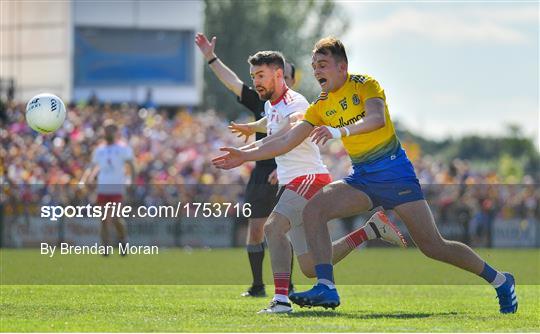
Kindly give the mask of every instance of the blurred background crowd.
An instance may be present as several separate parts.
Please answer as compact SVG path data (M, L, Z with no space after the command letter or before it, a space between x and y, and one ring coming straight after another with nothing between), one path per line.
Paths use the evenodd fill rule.
M63 1L59 2L6 2L1 24L6 33L0 78L0 210L0 220L16 226L3 239L20 238L18 245L35 245L51 226L39 221L39 206L53 204L87 204L95 202L94 187L77 185L102 137L102 124L109 118L120 126L122 140L134 149L137 172L126 199L133 204L155 205L181 202L243 202L243 192L254 163L226 172L211 167L210 159L219 154L219 146L240 146L244 142L227 131L228 121L248 122L247 113L209 69L196 48L194 37L198 31L217 38L216 53L246 84L250 82L246 58L260 50L280 50L296 68L296 90L312 101L321 90L312 76L310 50L319 38L335 34L346 44L350 71L373 75L385 88L396 131L414 166L441 231L446 237L484 245L527 247L540 245L539 210L540 155L538 148L538 71L530 71L538 65L537 15L531 4L477 4L465 7L452 4L408 4L323 1L208 0L159 2L127 0L120 2ZM38 93L53 92L69 104L65 125L53 135L40 136L27 127L24 116L25 102ZM332 141L321 148L324 160L336 180L348 174L351 164L339 141ZM201 230L200 240L223 230ZM352 219L343 225L348 230L362 221Z
M53 135L45 136L37 134L27 126L24 116L24 104L11 101L6 106L4 123L0 131L2 164L0 176L2 178L4 215L13 217L37 214L40 205L87 205L95 200L94 186L77 186L83 172L90 164L93 150L102 143L102 125L106 119L113 119L120 128L122 140L134 150L137 174L132 180L134 187L130 188L128 200L131 204L150 205L175 204L179 202L225 202L242 203L244 187L254 165L250 163L227 172L211 167L210 158L218 154L221 146L240 146L244 143L227 129L228 120L214 110L200 112L184 109L172 112L133 104L111 105L90 99L88 103L68 106L68 118L63 127ZM505 219L537 219L540 215L540 190L537 186L538 180L534 175L519 173L520 178L503 179L498 169L482 167L467 160L455 159L448 161L421 153L420 145L412 140L407 132L403 132L404 145L409 151L421 183L439 224L443 226L459 226L462 232L460 238L473 243L486 244L489 238L490 226L497 217ZM340 142L332 141L321 147L324 159L335 180L347 175L350 168L350 161ZM250 120L245 117L237 120L242 122Z

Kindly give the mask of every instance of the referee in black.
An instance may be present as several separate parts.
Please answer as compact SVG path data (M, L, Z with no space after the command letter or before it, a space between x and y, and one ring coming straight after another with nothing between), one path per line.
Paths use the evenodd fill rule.
M253 282L251 286L242 296L249 297L266 297L265 287L262 277L262 266L265 252L264 241L264 225L269 215L277 202L277 195L278 189L275 159L257 161L246 188L245 195L246 202L251 204L252 214L248 221L247 246L247 251L253 277ZM212 71L225 86L236 95L239 102L253 112L256 121L264 117L264 105L265 101L261 101L256 91L244 84L244 82L215 55L216 36L210 42L204 34L198 33L195 38L195 42L201 51ZM295 70L292 64L286 63L284 76L288 86L293 88ZM256 140L262 139L266 134L256 133ZM290 293L294 291L291 278Z

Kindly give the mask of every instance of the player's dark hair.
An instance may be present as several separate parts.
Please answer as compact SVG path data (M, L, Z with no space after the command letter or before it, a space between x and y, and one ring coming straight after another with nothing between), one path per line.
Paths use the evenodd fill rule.
M106 140L108 144L113 144L115 140L115 135L118 130L118 127L112 119L106 119L104 123L103 122L103 127L105 131L105 140Z
M291 67L291 77L294 81L295 77L295 70L296 72L294 64L289 62L289 64Z
M284 70L284 63L285 65L284 57L282 53L278 51L260 51L255 54L248 57L248 63L253 66L268 65L268 66L272 65Z
M312 52L326 55L331 55L338 62L342 61L348 64L348 61L344 45L340 40L334 37L330 36L331 37L326 37L321 39L316 43Z

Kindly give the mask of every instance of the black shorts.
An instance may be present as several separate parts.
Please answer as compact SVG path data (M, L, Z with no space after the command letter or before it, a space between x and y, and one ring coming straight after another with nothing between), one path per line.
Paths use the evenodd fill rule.
M268 181L268 177L276 167L273 165L258 165L253 170L246 188L245 197L246 203L250 203L252 213L250 218L264 218L269 216L277 202L278 185L271 185Z

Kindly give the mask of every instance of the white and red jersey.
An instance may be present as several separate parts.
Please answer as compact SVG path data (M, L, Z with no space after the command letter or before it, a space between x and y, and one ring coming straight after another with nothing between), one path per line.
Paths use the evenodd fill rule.
M319 149L316 144L311 141L311 138L306 138L302 143L287 153L276 157L278 181L283 185L290 183L294 179L302 175L315 174L326 174L328 171L321 158ZM305 97L297 92L287 88L283 95L274 102L266 101L265 106L265 114L267 118L267 134L271 135L276 133L289 123L288 117L294 113L305 114L309 104Z
M125 162L133 159L133 151L129 146L117 143L110 145L104 145L97 148L93 154L92 163L99 166L99 171L97 179L97 194L123 194L125 189L126 179L125 166Z

